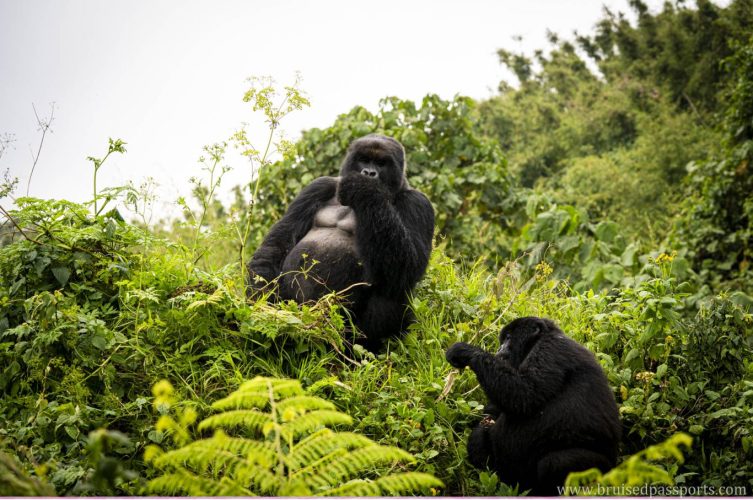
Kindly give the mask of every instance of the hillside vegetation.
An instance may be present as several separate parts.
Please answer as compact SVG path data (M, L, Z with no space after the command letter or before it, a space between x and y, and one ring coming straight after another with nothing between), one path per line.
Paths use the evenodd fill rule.
M270 125L270 137L251 138L243 128L225 142L207 147L191 198L181 200L183 218L154 226L146 224L150 192L131 186L95 190L89 203L14 197L16 210L2 203L14 194L12 178L0 186L0 207L5 220L0 238L0 494L72 495L145 494L400 494L507 495L524 493L467 463L465 443L472 425L479 420L486 400L472 372L453 370L443 352L459 340L497 350L499 328L519 316L547 316L596 355L613 389L623 422L622 464L610 474L571 476L572 484L596 485L668 483L698 487L738 487L753 493L753 40L753 1L735 0L724 8L703 0L692 6L667 3L659 14L632 0L636 23L608 10L594 32L569 39L551 34L551 46L531 56L500 49L500 62L516 73L517 86L502 82L497 96L483 102L460 96L448 101L430 94L417 103L390 96L373 112L359 106L339 116L329 128L306 130L296 144L280 140L276 133L285 116L310 104L296 85L279 89L268 79L255 79L243 100ZM244 264L296 194L317 176L335 174L350 141L372 131L390 135L406 146L409 183L431 199L437 216L435 247L427 273L410 300L417 322L377 356L349 343L348 318L335 293L311 304L273 303L245 297ZM256 174L249 185L237 187L231 205L217 200L229 148L239 148ZM111 154L127 154L125 142L111 139L106 157L92 158L94 176ZM124 207L137 217L126 222Z

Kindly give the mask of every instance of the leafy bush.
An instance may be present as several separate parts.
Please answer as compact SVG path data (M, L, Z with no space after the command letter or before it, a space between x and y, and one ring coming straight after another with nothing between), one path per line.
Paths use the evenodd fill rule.
M193 267L187 248L154 237L148 232L110 216L92 217L84 206L67 202L18 199L19 208L10 214L26 236L16 235L17 241L0 248L0 386L0 413L5 424L0 431L0 438L20 456L33 449L32 462L47 464L48 475L57 492L63 494L83 489L97 461L91 461L88 434L103 426L130 436L130 444L113 447L112 453L130 469L140 469L137 451L153 438L148 425L148 399L143 396L156 379L173 376L198 397L209 397L225 388L228 381L252 376L259 368L277 376L288 372L309 381L327 374L327 366L343 348L343 322L338 304L331 299L300 309L294 305L274 307L261 302L249 304L235 290L233 269L211 276ZM134 492L127 484L119 486L127 492ZM306 361L316 351L316 362Z

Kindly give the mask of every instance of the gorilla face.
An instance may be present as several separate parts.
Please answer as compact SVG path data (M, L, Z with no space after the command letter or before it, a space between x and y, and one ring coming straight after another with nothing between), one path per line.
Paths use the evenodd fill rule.
M509 362L513 367L518 368L525 360L536 346L543 336L552 334L558 330L556 326L552 321L543 318L526 317L516 319L504 327L500 334L500 347L496 355Z
M370 134L355 141L350 145L340 172L341 176L354 175L362 175L377 180L387 186L390 191L394 193L405 187L404 170L405 154L402 146L398 141L382 135Z

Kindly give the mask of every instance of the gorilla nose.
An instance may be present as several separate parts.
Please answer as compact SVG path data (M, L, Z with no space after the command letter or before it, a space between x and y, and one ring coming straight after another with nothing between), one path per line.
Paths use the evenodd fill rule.
M368 168L364 168L361 170L361 174L370 177L374 178L378 177L378 173L376 169L366 167Z

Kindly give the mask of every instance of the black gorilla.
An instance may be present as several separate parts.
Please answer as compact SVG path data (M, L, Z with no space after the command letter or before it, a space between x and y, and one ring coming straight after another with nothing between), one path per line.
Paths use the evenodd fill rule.
M405 152L400 142L385 136L372 134L354 141L349 147L338 177L320 177L305 187L291 204L283 218L274 225L248 264L251 289L262 289L279 276L276 298L301 302L317 299L328 292L347 290L350 310L355 323L366 336L365 347L377 351L385 338L402 332L411 320L407 304L407 295L424 274L431 250L434 225L434 212L431 204L423 194L409 186L404 174Z
M473 431L468 442L468 459L477 468L491 467L505 483L529 489L536 495L556 495L569 473L596 467L605 472L615 466L621 427L617 405L604 373L591 352L568 337L550 320L532 317L515 319L501 330L499 351L494 355L466 343L455 343L446 353L447 361L456 368L471 367L490 402L484 410L489 416L483 419Z

